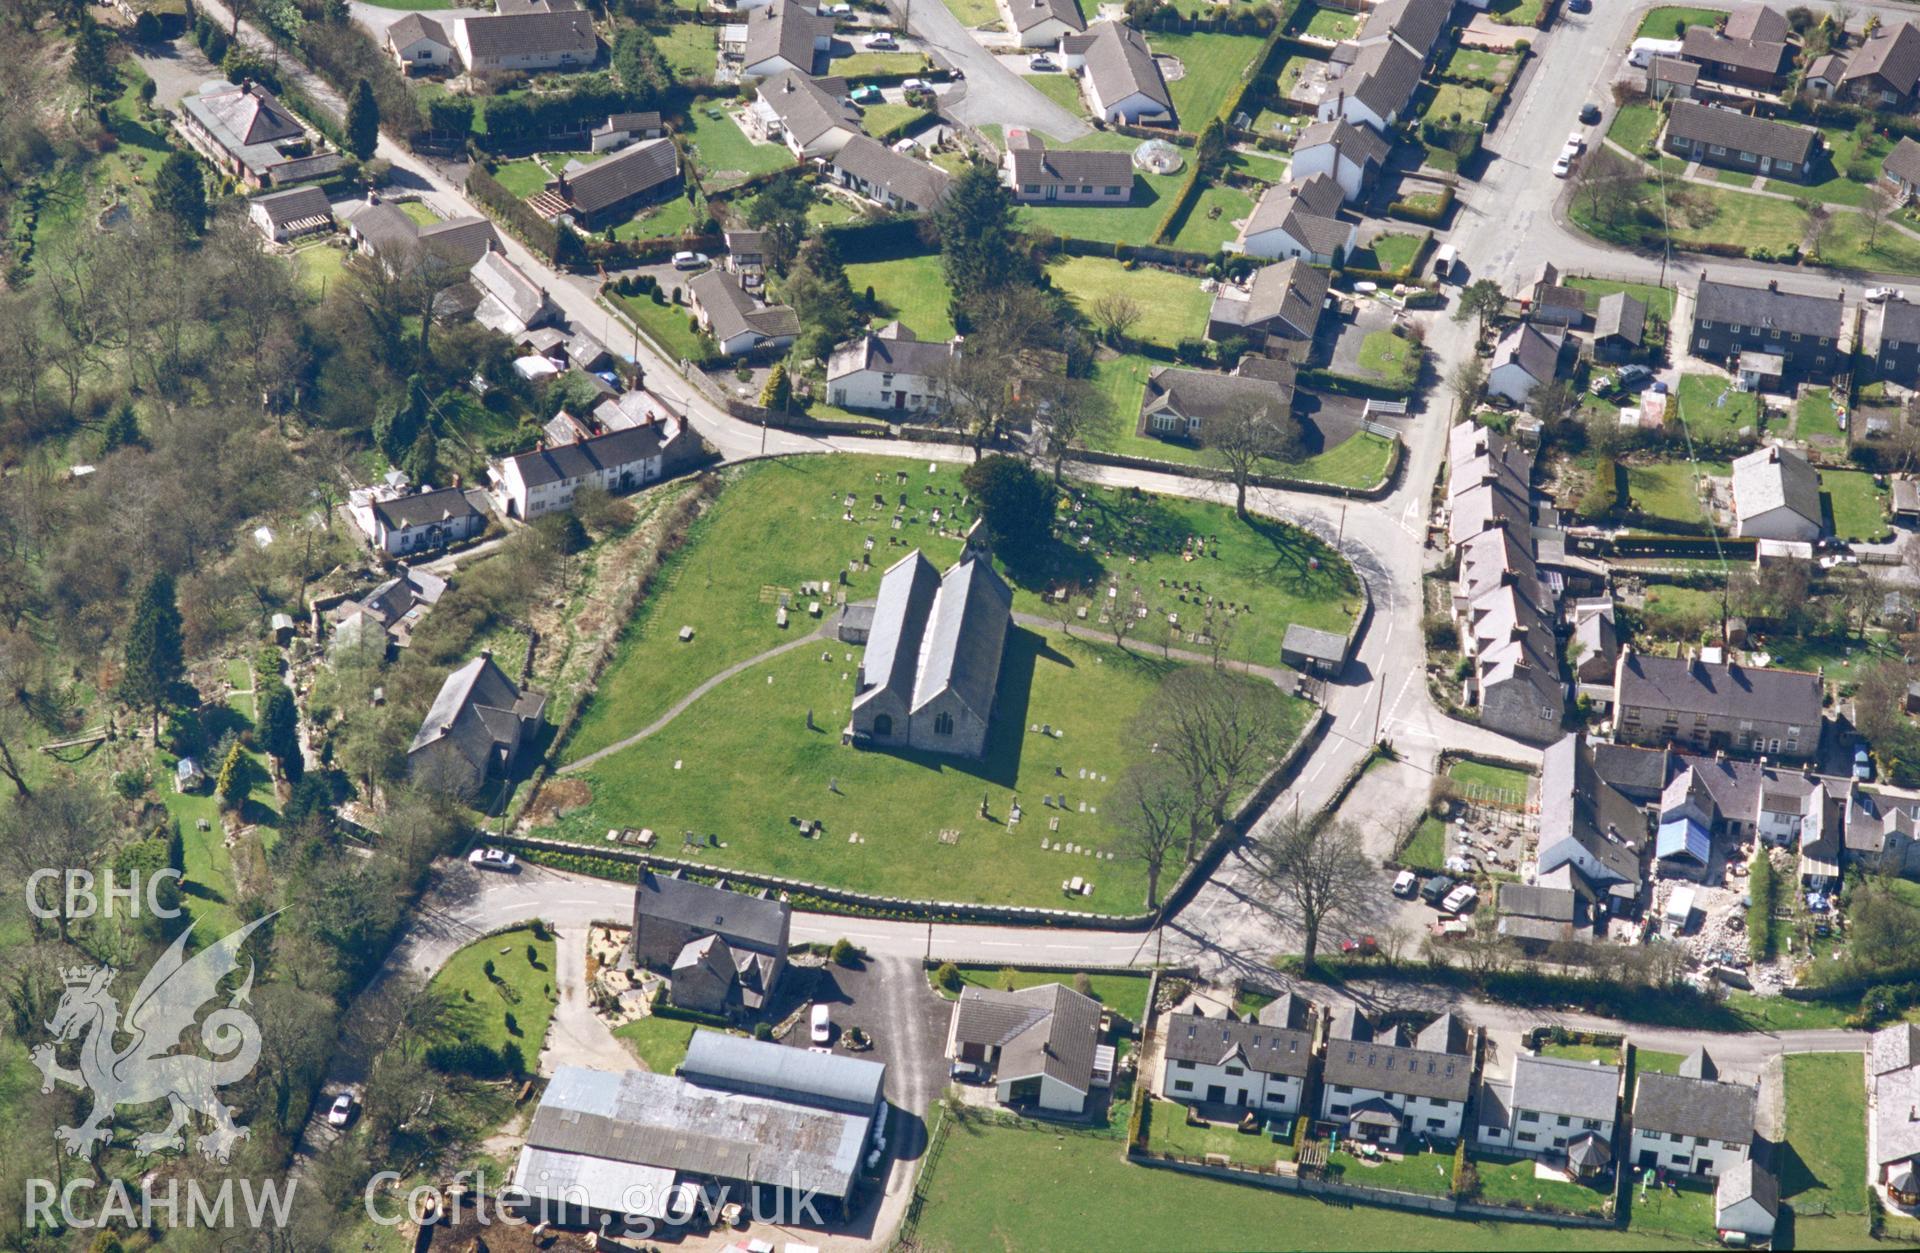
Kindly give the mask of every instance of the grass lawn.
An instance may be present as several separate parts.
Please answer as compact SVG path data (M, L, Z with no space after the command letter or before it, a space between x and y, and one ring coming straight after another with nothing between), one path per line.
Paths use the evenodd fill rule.
M1502 84L1510 78L1518 62L1517 56L1484 49L1458 47L1448 59L1445 69L1446 73L1458 77L1478 80L1494 86Z
M858 220L862 217L860 210L843 200L833 197L819 197L808 207L807 220L810 226L816 229L824 226L839 225Z
M1138 1025L1144 1021L1148 978L1143 974L1100 973L1089 975L1090 996L1131 1023ZM1055 982L1073 986L1077 972L1064 969L1055 970L998 968L973 965L957 966L962 982L984 989L1014 991ZM937 988L936 992L948 999L954 999L953 995Z
M376 7L396 10L413 11L424 11L445 9L452 7L452 0L367 0Z
M1363 340L1358 359L1360 368L1378 377L1389 387L1398 390L1411 391L1418 380L1423 352L1418 344L1389 330L1369 332Z
M712 79L717 65L716 27L695 22L685 22L652 31L656 47L678 77Z
M400 210L412 221L423 227L430 227L439 223L442 218L429 206L420 200L399 201Z
M1636 1233L1656 1232L1705 1244L1714 1242L1716 1213L1712 1183L1686 1179L1669 1186L1648 1188L1643 1199L1637 1176L1628 1187L1629 1230Z
M1712 26L1728 15L1726 10L1685 6L1662 6L1648 12L1637 31L1636 38L1649 38L1670 39L1678 38L1686 26Z
M1659 132L1661 125L1661 114L1654 106L1647 104L1631 104L1618 109L1608 129L1608 137L1631 153L1638 154Z
M1786 1144L1776 1160L1782 1199L1791 1202L1796 1214L1855 1213L1866 1210L1866 1120L1863 1063L1859 1054L1788 1055L1784 1060Z
M1448 775L1474 800L1519 809L1525 806L1531 774L1524 770L1465 760L1457 760L1450 765Z
M1367 487L1376 484L1384 477L1391 462L1393 441L1375 434L1363 432L1332 448L1298 462L1281 467L1282 472L1297 478L1355 487Z
M1151 1108L1149 1124L1149 1146L1154 1151L1200 1161L1214 1154L1225 1155L1233 1164L1269 1170L1288 1153L1287 1145L1267 1136L1263 1122L1261 1131L1248 1133L1239 1130L1237 1123L1230 1122L1193 1126L1186 1121L1186 1107L1176 1102L1156 1099ZM1290 1125L1291 1119L1281 1117L1280 1122Z
M1677 1074L1685 1058L1682 1054L1635 1048L1635 1074L1655 1073L1666 1074Z
M1483 1250L1487 1253L1539 1249L1544 1241L1570 1248L1616 1250L1685 1246L1679 1242L1613 1230L1550 1231L1532 1223L1470 1222L1378 1207L1326 1203L1314 1198L1127 1164L1107 1139L970 1123L951 1128L933 1166L915 1238L919 1247L937 1253L1013 1250L1055 1253L1094 1248L1149 1248L1197 1253L1281 1246L1296 1250Z
M1698 207L1691 218L1675 212L1672 223L1672 241L1679 246L1736 241L1746 246L1781 252L1800 243L1806 231L1806 213L1792 201L1709 185L1689 184L1686 192ZM1584 231L1610 243L1656 246L1661 237L1660 219L1661 187L1650 178L1642 187L1643 215L1625 217L1615 223L1594 220L1584 197L1574 197L1569 203L1569 216ZM1844 256L1848 241L1838 229L1829 247L1829 259ZM1836 215L1835 222L1847 222L1854 215ZM1883 244L1891 233L1883 232Z
M1696 482L1694 465L1683 460L1627 467L1629 498L1633 508L1644 515L1689 525L1706 521ZM1698 473L1707 477L1729 475L1730 464L1701 462Z
M518 197L524 198L540 192L552 176L538 160L528 157L503 163L494 172L494 177L510 192ZM418 205L418 209L431 215L431 211L416 202L402 202L402 210L417 222L422 221L412 210L412 206Z
M1844 434L1839 426L1830 388L1809 386L1803 390L1795 406L1795 435L1804 441L1817 438L1842 439Z
M1723 611L1723 599L1718 589L1655 585L1648 588L1643 613L1645 625L1650 634L1666 639L1694 642L1706 624L1719 620Z
M1315 65L1321 63L1321 59L1301 54L1289 55L1282 63L1275 78L1277 96L1282 99L1288 98L1306 73ZM1277 114L1267 114L1274 119L1271 129L1281 129L1281 123L1291 119L1298 126L1299 119ZM1256 127L1264 133L1269 129L1269 125L1262 124Z
M521 928L475 941L458 951L434 977L431 984L451 998L462 1018L458 1030L459 1038L497 1049L509 1043L517 1044L530 1071L536 1062L557 1002L554 987L555 942L551 936L537 940L532 928ZM494 966L491 977L486 970L488 961Z
M783 169L792 164L792 155L783 144L756 144L741 129L730 111L715 101L703 101L690 108L690 130L683 138L693 154L703 184L711 188L731 186L753 175Z
M1495 99L1492 93L1482 88L1444 82L1436 91L1424 115L1427 119L1437 121L1457 121L1470 127L1483 124L1491 112Z
M1230 153L1228 161L1229 168L1272 185L1284 182L1290 163L1287 158L1276 156L1235 151Z
M609 233L614 240L654 238L683 235L692 231L695 224L693 207L684 196L676 196L652 207L647 211L612 229Z
M1072 114L1083 117L1086 112L1081 96L1078 79L1070 74L1055 72L1021 75L1025 82Z
M1446 823L1430 814L1423 816L1412 838L1399 856L1400 863L1408 867L1436 871L1443 869L1445 858Z
M1334 9L1321 8L1317 5L1308 5L1305 10L1309 15L1301 32L1307 35L1335 42L1352 38L1359 29L1360 21L1357 15Z
M861 114L862 126L868 134L873 136L886 135L896 139L919 120L933 116L926 110L912 105L883 103L865 106Z
M670 1017L650 1015L616 1027L612 1033L630 1048L648 1070L658 1074L671 1074L684 1059L693 1033L697 1030L711 1029Z
M1020 206L1016 211L1018 221L1025 228L1041 227L1059 236L1113 243L1150 244L1168 207L1169 198L1176 195L1187 174L1184 170L1168 176L1147 175L1135 172L1131 201L1123 206L1078 205ZM1071 149L1121 150L1131 152L1140 142L1125 135L1096 131L1065 146Z
M1644 302L1651 312L1670 322L1676 295L1675 289L1659 287L1651 284L1634 283L1588 277L1574 277L1565 280L1568 285L1588 293L1594 298L1588 302L1590 308L1596 304L1599 297L1618 292L1625 292Z
M886 260L850 263L845 266L851 287L857 298L872 286L879 309L876 322L901 321L923 339L949 339L956 333L949 312L951 293L945 279L941 257L935 253Z
M321 297L344 277L347 251L343 248L329 246L323 241L299 247L292 255L302 286L316 297Z
M1819 243L1818 255L1822 261L1835 268L1920 275L1920 241L1883 225L1869 245L1869 227L1859 214L1834 213L1829 230Z
M1214 252L1238 236L1237 223L1246 220L1253 213L1255 198L1246 191L1220 182L1207 187L1195 198L1173 238L1169 242L1171 247L1198 252Z
M1858 158L1864 159L1871 172L1870 179L1877 176L1884 158L1892 149L1892 141L1878 134L1869 132L1864 143L1857 140L1853 130L1833 127L1820 127L1828 146L1828 156L1822 158L1820 169L1826 174L1819 182L1803 183L1769 179L1765 185L1767 190L1826 203L1856 206L1864 203L1869 183L1855 180L1848 173L1849 166Z
M1728 380L1716 375L1689 374L1682 377L1676 396L1679 414L1696 442L1723 442L1735 438L1742 429L1751 429L1758 435L1761 418L1757 394L1736 390Z
M997 4L992 0L944 0L946 6L963 25L975 29L998 27L1002 21Z
M1788 632L1763 637L1765 650L1770 654L1772 665L1788 669L1809 670L1823 667L1828 680L1844 686L1854 680L1857 670L1871 662L1883 660L1901 660L1902 652L1893 636L1873 631L1864 641L1850 631L1843 635L1831 634L1816 636Z
M1151 33L1147 39L1154 55L1178 57L1186 73L1167 84L1176 111L1176 121L1182 130L1197 134L1237 95L1265 42L1259 36L1206 33L1178 35Z
M929 59L921 53L872 51L863 51L832 60L829 70L831 75L854 81L867 77L889 75L910 75L929 69Z
M1876 486L1872 475L1864 471L1842 471L1826 470L1820 476L1823 494L1828 499L1835 535L1843 540L1876 541L1888 534L1886 490Z
M1576 1214L1600 1214L1603 1210L1606 1194L1583 1184L1536 1177L1534 1158L1504 1158L1475 1153L1474 1160L1481 1185L1479 1199L1490 1203L1553 1210Z
M1212 298L1193 276L1144 267L1129 270L1119 261L1089 257L1064 257L1047 268L1055 286L1069 296L1082 313L1089 312L1102 296L1116 294L1130 297L1141 309L1141 318L1129 332L1134 339L1172 349L1183 339L1203 336Z
M1452 1152L1431 1151L1406 1153L1393 1160L1367 1161L1347 1152L1344 1144L1328 1156L1328 1174L1343 1183L1431 1195L1445 1195L1451 1186Z
M1519 26L1537 26L1544 14L1546 0L1497 0L1489 8L1492 20L1500 24Z
M1376 237L1368 247L1360 251L1352 264L1361 268L1375 268L1391 273L1400 273L1410 270L1425 243L1426 236L1399 233L1388 233ZM1371 267L1365 259L1370 253L1372 260Z
M691 311L683 305L655 303L652 297L645 295L623 296L609 293L607 299L639 324L643 329L676 359L698 359L704 352L701 336L690 326Z
M1599 1062L1605 1065L1619 1065L1620 1051L1617 1046L1567 1043L1561 1044L1548 1042L1539 1049L1540 1056L1585 1062Z

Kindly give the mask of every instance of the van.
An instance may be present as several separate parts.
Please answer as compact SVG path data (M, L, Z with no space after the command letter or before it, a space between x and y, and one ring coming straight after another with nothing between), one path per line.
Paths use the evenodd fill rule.
M1451 277L1457 261L1457 250L1453 244L1442 244L1436 251L1434 262L1434 275L1437 280L1445 280Z

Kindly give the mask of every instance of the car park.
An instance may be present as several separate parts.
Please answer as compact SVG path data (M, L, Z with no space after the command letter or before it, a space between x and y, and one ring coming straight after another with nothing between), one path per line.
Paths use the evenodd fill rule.
M1413 870L1401 870L1395 879L1392 888L1394 895L1409 899L1414 896L1418 887L1418 877Z
M503 849L488 847L474 849L469 855L469 864L476 868L506 872L511 872L516 868L517 860L513 854Z
M810 1040L815 1045L825 1045L831 1041L831 1024L830 1009L827 1005L816 1003L812 1008L810 1022Z

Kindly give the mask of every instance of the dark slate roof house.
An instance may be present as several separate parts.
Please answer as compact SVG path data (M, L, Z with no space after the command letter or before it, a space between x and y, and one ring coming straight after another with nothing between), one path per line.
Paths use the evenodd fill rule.
M1670 151L1707 163L1803 180L1809 176L1820 149L1820 132L1808 127L1773 121L1681 99L1671 106L1663 145Z
M680 176L679 154L672 140L664 137L641 142L590 164L570 160L551 187L588 229L595 229L628 216L635 205L673 185Z

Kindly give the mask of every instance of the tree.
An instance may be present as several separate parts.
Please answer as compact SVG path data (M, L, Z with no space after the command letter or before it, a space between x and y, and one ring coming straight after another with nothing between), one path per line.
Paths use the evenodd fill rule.
M116 409L108 418L101 428L101 452L105 454L126 447L138 445L141 441L141 434L136 413L132 401L128 400Z
M1527 410L1546 427L1550 427L1578 411L1581 401L1580 393L1570 380L1554 379L1537 385L1528 398Z
M644 28L631 24L623 24L614 42L610 62L634 108L653 108L672 89L674 78L670 64L661 56L651 34Z
M1878 232L1898 206L1896 199L1883 180L1875 178L1870 181L1860 207L1860 214L1868 229L1867 247L1872 248L1875 244Z
M1484 399L1489 370L1484 359L1475 354L1462 361L1449 378L1448 385L1457 406L1456 418L1465 419Z
M1321 815L1285 815L1254 839L1249 860L1273 894L1272 912L1301 929L1304 967L1313 968L1323 928L1358 920L1378 892L1375 867L1367 855L1359 831L1347 822L1324 821Z
M1249 518L1246 500L1251 478L1268 460L1298 460L1301 441L1299 424L1289 412L1266 405L1248 403L1207 419L1201 429L1201 444L1208 457L1228 471L1236 490L1235 512L1243 519Z
M96 95L118 86L118 74L113 62L111 41L107 33L84 8L80 14L74 39L74 48L70 71L74 79Z
M158 19L150 10L142 9L136 17L132 31L135 42L148 47L161 39L161 27ZM151 78L144 80L143 86L152 82Z
M1574 178L1575 195L1583 199L1591 216L1599 221L1613 225L1638 199L1643 177L1640 168L1603 144L1581 163Z
M1031 267L1024 238L1015 225L1011 192L1001 184L995 168L982 162L972 162L951 181L948 194L932 219L941 242L944 273L956 303L964 308L972 297L1031 278Z
M241 745L236 739L229 748L216 776L216 795L223 808L237 812L242 808L250 793L249 762Z
M393 412L376 419L373 429L374 440L391 465L398 467L421 434L427 430L429 414L429 400L425 381L417 374L408 378L404 403Z
M434 482L438 476L437 440L430 428L423 427L401 458L397 466L413 483L422 485Z
M1150 910L1158 907L1158 884L1164 865L1191 826L1192 795L1178 770L1163 762L1149 760L1136 763L1126 770L1108 804L1120 834L1118 842L1120 854L1143 865L1148 875L1147 905Z
M173 577L163 571L150 577L134 609L126 643L120 694L132 706L150 711L156 743L159 735L159 715L184 673L181 619L177 604Z
M1138 323L1144 312L1138 302L1121 292L1114 291L1105 293L1095 299L1089 311L1096 329L1104 341L1117 347L1124 344L1133 326Z
M829 356L834 345L849 337L860 325L852 290L843 266L832 246L822 239L809 240L788 275L781 292L801 324L801 335L794 348L800 359Z
M1063 481L1064 461L1071 452L1100 443L1115 425L1115 419L1104 398L1084 380L1061 377L1030 384L1040 393L1033 433L1027 446L1033 455L1050 463L1054 483Z
M776 362L770 370L760 396L760 407L782 413L791 407L792 393L791 381L784 362Z
M298 735L298 712L292 693L284 684L276 682L272 686L261 713L261 745L279 766L282 773L290 782L299 781L302 775L303 762Z
M380 114L370 83L365 77L356 81L348 103L345 126L347 151L361 161L370 160L376 152L379 138Z
M200 164L188 149L176 149L166 157L155 177L152 199L153 211L182 239L197 239L206 231L207 201L205 184Z
M1196 143L1193 160L1200 178L1211 181L1223 170L1230 154L1231 144L1224 122L1216 116L1206 124Z
M1191 860L1210 824L1215 828L1226 821L1228 804L1256 781L1285 750L1289 732L1286 705L1273 685L1221 670L1188 667L1175 672L1162 683L1129 737L1135 743L1149 745L1179 773L1191 798L1186 856Z
M1504 312L1505 297L1498 284L1489 279L1479 279L1469 284L1462 290L1453 316L1455 321L1464 323L1470 319L1477 319L1479 332L1484 335L1488 321Z
M1056 489L1029 464L1013 456L989 455L968 466L962 474L961 484L979 510L988 545L1011 567L1034 561L1051 542Z
M813 200L812 190L796 176L789 174L775 179L748 203L745 214L748 225L763 233L767 262L777 276L785 276L807 237L809 229L808 212Z

